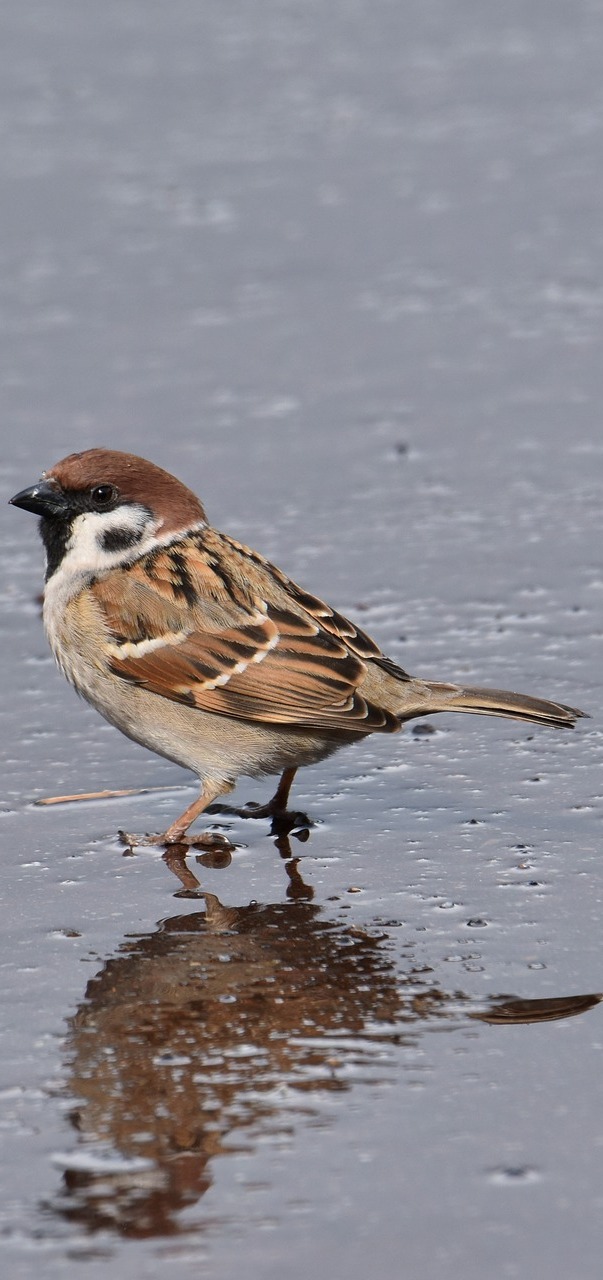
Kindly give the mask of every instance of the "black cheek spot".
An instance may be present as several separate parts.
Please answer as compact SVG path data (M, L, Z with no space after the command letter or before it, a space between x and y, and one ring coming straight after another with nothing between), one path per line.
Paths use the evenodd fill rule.
M136 545L140 540L140 531L125 527L118 527L107 530L99 536L99 542L103 551L110 553L118 552L129 549Z

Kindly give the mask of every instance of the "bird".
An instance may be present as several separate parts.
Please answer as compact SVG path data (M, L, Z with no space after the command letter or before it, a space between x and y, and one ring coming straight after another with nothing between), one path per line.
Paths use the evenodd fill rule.
M162 833L127 839L166 846L186 844L191 825L217 798L231 792L239 776L281 775L274 795L253 816L286 813L293 778L299 767L313 764L372 733L396 733L408 720L445 711L490 715L567 729L586 713L561 703L503 690L411 677L354 623L296 583L263 556L210 524L196 494L169 472L135 454L104 448L93 448L67 455L9 501L12 505L37 515L46 557L43 621L57 663L77 692L129 738L198 775L200 794ZM209 832L194 842L212 841Z

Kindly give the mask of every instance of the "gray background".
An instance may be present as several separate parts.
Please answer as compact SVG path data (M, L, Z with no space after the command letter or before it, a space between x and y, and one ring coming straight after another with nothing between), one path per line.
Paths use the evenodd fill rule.
M435 735L368 741L299 777L294 800L317 820L298 867L315 896L308 918L287 897L287 875L264 825L232 819L227 830L240 846L228 871L197 869L207 889L229 905L268 904L229 988L215 978L241 943L235 916L215 955L199 901L173 900L176 883L152 850L125 860L115 830L164 827L194 790L52 809L34 808L35 797L107 787L185 784L187 775L120 738L67 689L47 652L39 617L42 559L33 520L2 506L3 733L0 1117L5 1155L0 1199L3 1263L10 1276L200 1275L321 1276L599 1278L602 1264L601 1010L540 1025L488 1026L467 1016L502 992L535 1001L601 990L601 515L603 6L594 0L498 4L456 0L325 0L32 2L5 1L0 18L0 394L5 498L70 450L101 444L142 452L181 476L202 495L212 521L272 556L293 576L359 620L402 665L419 674L516 687L581 706L593 715L571 735L472 717L439 718ZM286 1029L287 995L270 1016L291 1060L263 1059L237 1074L208 1093L206 1056L215 1036L240 1036L236 1010L250 972L265 982L297 968L305 1018ZM192 1053L179 1056L134 1034L141 1058L123 1052L128 997L164 1037L161 1009L199 962L211 969ZM193 1110L217 1111L221 1145L203 1137L206 1179L162 1216L144 1185L173 1188L187 1166L175 1132L184 1091ZM138 1089L154 1157L142 1165L119 1135L120 1096L156 1054L158 1071ZM366 938L376 940L368 976L353 968L315 1008L310 997ZM79 1094L105 1078L82 1050L89 1015L97 1052L115 1064L76 1124ZM177 924L183 954L162 960L162 921L190 912L201 941ZM140 946L158 967L146 988L126 959ZM107 988L86 1004L86 984L115 956ZM127 1196L144 1200L147 1227L128 1228ZM167 1148L153 1147L160 1115L174 1122ZM242 782L241 800L264 793Z

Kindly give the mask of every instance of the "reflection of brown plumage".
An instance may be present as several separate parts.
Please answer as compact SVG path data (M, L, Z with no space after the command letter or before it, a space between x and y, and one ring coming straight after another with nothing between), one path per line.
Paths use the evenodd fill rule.
M254 1146L263 1137L291 1131L324 1105L325 1095L389 1077L398 1069L396 1047L414 1042L429 1025L456 1027L469 1013L490 1021L531 1021L529 1002L494 1001L490 1010L476 1012L462 993L447 994L431 983L431 970L398 973L380 938L323 917L319 908L307 902L230 909L207 893L205 910L167 920L155 934L130 939L87 986L86 997L71 1023L67 1046L71 1090L79 1101L71 1116L82 1141L65 1173L64 1192L54 1209L92 1231L109 1228L129 1237L162 1236L180 1231L179 1212L198 1201L211 1184L211 1157ZM125 1161L143 1157L150 1163L147 1171L94 1171L97 1151L118 1153ZM539 1002L535 1018L567 1016L590 1006L598 997Z
M133 941L88 984L86 999L72 1022L68 1045L72 1090L81 1101L74 1119L85 1143L103 1144L127 1157L147 1157L161 1173L159 1185L117 1175L100 1179L113 1208L99 1192L99 1177L76 1169L66 1171L65 1185L72 1194L62 1211L96 1229L110 1225L118 1214L120 1231L133 1235L164 1234L177 1230L176 1211L198 1199L209 1186L208 1160L224 1151L224 1138L232 1133L247 1143L260 1134L291 1126L294 1115L316 1108L309 1095L348 1088L347 1074L353 1069L353 1081L379 1078L386 1069L381 1055L401 1011L394 970L375 937L323 920L317 907L304 902L263 907L225 908L211 895L206 896L207 911L169 919L158 933ZM283 1084L293 1091L286 1101L279 1091Z

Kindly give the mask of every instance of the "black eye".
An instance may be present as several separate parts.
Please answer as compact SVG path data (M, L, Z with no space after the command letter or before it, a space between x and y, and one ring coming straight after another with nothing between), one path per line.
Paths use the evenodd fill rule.
M117 489L112 484L99 484L92 487L90 491L90 496L93 507L98 510L103 510L108 508L114 501L117 496Z

